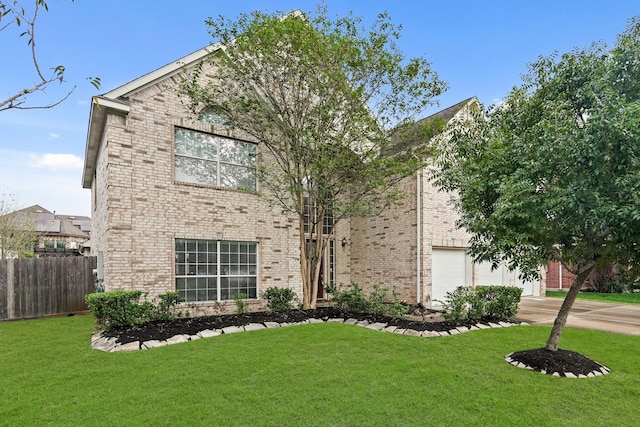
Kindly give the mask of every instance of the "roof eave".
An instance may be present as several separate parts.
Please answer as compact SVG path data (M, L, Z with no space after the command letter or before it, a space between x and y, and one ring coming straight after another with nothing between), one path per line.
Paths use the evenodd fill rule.
M158 81L181 71L184 67L196 63L224 46L220 43L216 43L194 52L140 77L97 97L93 96L88 127L84 167L82 181L83 188L91 188L100 144L102 138L107 115L110 114L128 115L130 107L126 98L134 92L154 84Z
M97 96L92 98L92 102L88 127L83 174L82 181L83 188L91 188L93 178L95 171L98 154L106 120L108 114L128 115L130 108L129 104L125 101L109 99L102 96Z

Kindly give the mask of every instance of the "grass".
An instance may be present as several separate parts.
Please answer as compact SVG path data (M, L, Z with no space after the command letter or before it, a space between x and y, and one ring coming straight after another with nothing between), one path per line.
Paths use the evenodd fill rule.
M632 304L640 304L640 292L632 293L607 293L585 292L580 292L577 298L580 299L596 301L621 303ZM566 296L566 291L546 291L546 297L563 298Z
M560 347L580 352L613 369L610 375L592 379L570 379L553 377L512 367L502 360L508 352L544 346L549 327L528 326L486 330L434 339L408 337L339 324L318 324L234 334L133 353L105 353L92 350L89 343L93 321L91 316L71 317L0 323L0 426L34 425L95 426L135 425L176 426L186 425L320 426L493 425L497 426L562 425L635 425L640 415L640 338L595 331L565 329Z

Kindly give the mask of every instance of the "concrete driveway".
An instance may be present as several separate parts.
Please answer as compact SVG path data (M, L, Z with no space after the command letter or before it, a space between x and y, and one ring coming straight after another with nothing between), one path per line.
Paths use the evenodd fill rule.
M577 328L598 330L636 336L640 336L640 305L596 302L581 300L576 300L569 314L566 326ZM563 301L561 298L529 297L523 297L520 303L519 310L515 318L533 324L552 325Z

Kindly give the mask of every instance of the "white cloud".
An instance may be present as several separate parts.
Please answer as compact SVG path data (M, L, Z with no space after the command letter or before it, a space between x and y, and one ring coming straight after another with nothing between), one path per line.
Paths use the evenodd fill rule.
M69 154L64 155L56 154L31 153L22 151L4 149L0 147L0 193L16 194L21 208L22 207L38 204L49 210L63 214L76 215L90 215L90 191L81 187L82 163L79 157ZM57 166L66 164L60 161L60 157L73 167L53 169L53 165ZM79 162L80 169L75 165ZM39 168L33 165L40 164Z
M56 133L52 132L48 134L51 139L56 139L60 137L60 135Z
M71 154L58 154L47 153L43 154L29 154L28 166L32 168L42 168L54 171L61 169L68 169L81 170L83 167L83 160L78 156Z

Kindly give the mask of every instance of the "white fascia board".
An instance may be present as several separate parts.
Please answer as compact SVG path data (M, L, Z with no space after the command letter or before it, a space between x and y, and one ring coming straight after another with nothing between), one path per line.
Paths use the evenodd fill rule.
M106 98L102 96L97 96L92 98L92 108L97 107L98 109L103 108L110 110L114 110L121 113L125 115L129 113L130 109L130 105L119 101Z

